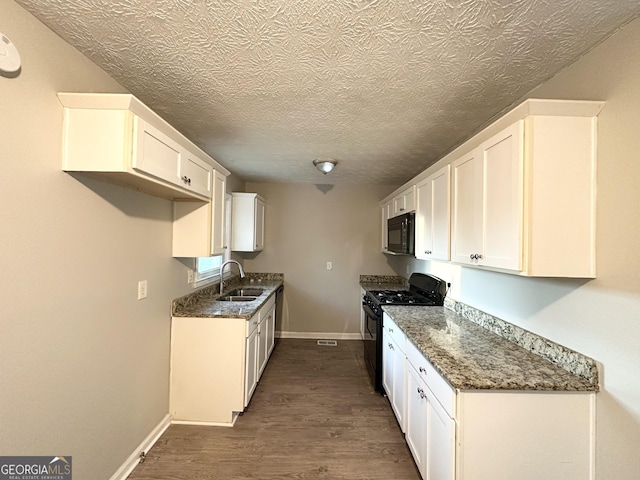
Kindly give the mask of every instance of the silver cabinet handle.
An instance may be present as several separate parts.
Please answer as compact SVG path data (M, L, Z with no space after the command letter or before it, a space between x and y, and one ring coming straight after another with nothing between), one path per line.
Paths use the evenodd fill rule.
M390 343L388 343L389 348L392 350L394 350L394 348L392 344Z
M393 333L393 329L391 327L389 330L390 333Z
M474 260L475 258L475 254L470 254L470 260Z
M419 367L419 371L422 373L426 374L427 372L425 368L423 367Z
M186 184L190 185L191 184L191 180L192 179L188 178L186 175L182 177L183 182Z
M431 255L432 253L433 252L429 250L425 250L425 251L424 253L428 255Z
M420 395L421 398L425 398L426 394L425 396L424 390L418 387L417 390L417 391Z

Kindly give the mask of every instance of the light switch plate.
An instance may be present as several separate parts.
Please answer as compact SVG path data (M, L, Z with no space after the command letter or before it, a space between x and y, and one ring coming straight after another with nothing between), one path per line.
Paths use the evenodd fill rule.
M332 270L333 267L332 262L327 262L326 265L327 270Z

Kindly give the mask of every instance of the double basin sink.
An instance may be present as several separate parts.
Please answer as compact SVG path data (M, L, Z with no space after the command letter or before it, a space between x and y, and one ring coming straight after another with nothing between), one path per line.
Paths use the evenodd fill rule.
M263 293L263 288L238 288L233 290L232 290L222 297L218 298L218 301L229 302L247 302L255 300L259 296Z

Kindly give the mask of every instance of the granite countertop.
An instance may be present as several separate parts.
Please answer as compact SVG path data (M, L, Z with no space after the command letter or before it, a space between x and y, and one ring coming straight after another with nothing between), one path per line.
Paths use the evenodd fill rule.
M564 391L598 391L597 379L589 379L575 374L463 317L455 312L444 307L397 306L383 306L383 311L388 314L410 340L454 388L462 390L478 389L529 390Z
M408 281L404 278L399 276L379 275L360 275L360 285L365 291L374 290L401 290L408 289Z
M172 306L172 317L217 317L250 319L275 292L284 283L283 274L249 274L243 279L235 278L227 285L226 279L223 295L219 295L219 283L204 288L173 301ZM243 302L225 302L217 300L233 289L242 287L247 288L260 288L265 291L253 301Z

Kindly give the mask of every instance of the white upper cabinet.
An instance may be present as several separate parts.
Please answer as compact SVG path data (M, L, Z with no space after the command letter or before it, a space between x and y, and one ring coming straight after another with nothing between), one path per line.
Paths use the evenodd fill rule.
M392 217L393 205L393 201L389 201L382 205L381 210L381 219L382 223L381 228L382 232L381 245L381 250L384 252L388 250L388 220Z
M211 199L213 184L213 170L228 176L228 171L212 159L160 117L134 97L127 94L105 94L59 93L58 97L64 108L63 137L63 162L62 169L68 172L82 172L96 178L120 184L154 195L174 200L197 200L207 202Z
M415 193L416 189L415 185L410 187L392 199L392 213L390 217L401 215L415 210Z
M416 195L415 256L420 259L450 260L450 165L447 165L416 185Z
M409 182L416 185L395 192L381 202L383 226L383 252L386 246L385 215L391 205L389 216L393 216L416 209L416 258L449 260L456 263L524 276L580 278L596 278L595 248L596 210L596 148L597 116L604 106L604 102L529 99L519 105L438 161L441 169L427 170ZM411 191L415 191L415 203L411 203Z
M137 117L133 117L133 128L136 135L136 147L131 158L131 164L132 168L140 172L148 174L176 185L179 181L181 157L182 155L180 145L152 125ZM70 111L68 115L74 115Z
M181 158L180 167L179 180L184 188L191 190L211 199L213 180L213 168L205 162L192 154L188 154Z
M453 162L454 193L452 258L455 262L522 271L523 186L523 141L524 121L519 121L481 144L479 148Z
M232 192L232 250L248 252L261 251L264 247L264 233L265 199L254 193Z
M225 234L224 229L225 222L224 215L224 202L226 186L226 176L214 170L213 175L214 181L211 202L205 204L198 202L174 202L172 257L205 257L223 254L226 247L224 243Z
M225 205L226 183L226 176L218 172L215 172L213 185L212 200L211 247L211 255L219 255L224 253L228 246L224 244L225 238Z
M451 261L527 276L595 278L596 117L604 104L600 102L531 100L505 117L514 119L510 123L500 120L457 149L452 160L452 222Z

